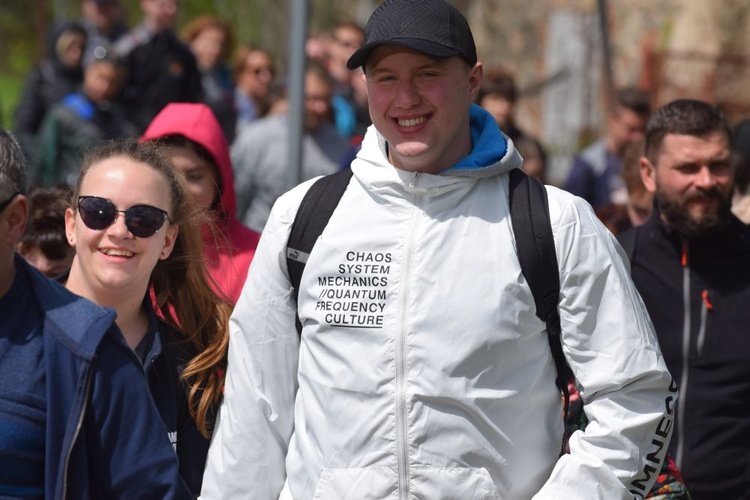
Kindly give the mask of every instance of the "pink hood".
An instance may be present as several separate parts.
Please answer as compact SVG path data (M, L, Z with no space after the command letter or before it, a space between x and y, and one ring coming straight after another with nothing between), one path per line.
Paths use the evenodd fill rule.
M236 210L236 200L233 171L227 141L219 124L210 108L204 104L184 103L173 103L166 106L153 120L141 138L141 141L154 140L172 135L180 135L202 146L211 153L218 168L222 186L219 200L217 228L221 234L215 234L207 229L203 231L204 244L203 253L206 265L220 292L233 304L237 301L245 281L248 269L261 235L244 226L235 218Z
M234 186L233 170L230 158L228 144L221 128L213 113L207 105L199 103L170 103L152 120L140 141L154 140L171 135L180 135L202 146L211 153L218 168L222 186L219 211L223 218L234 218L236 211L236 198Z

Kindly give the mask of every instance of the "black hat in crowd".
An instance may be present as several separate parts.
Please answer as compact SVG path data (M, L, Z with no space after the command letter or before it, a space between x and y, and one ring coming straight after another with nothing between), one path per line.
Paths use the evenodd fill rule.
M346 64L350 70L364 65L371 51L382 44L393 44L403 46L431 57L440 58L460 56L472 67L477 61L476 48L468 22L458 9L443 0L387 0L373 12L366 25L364 43L350 58Z

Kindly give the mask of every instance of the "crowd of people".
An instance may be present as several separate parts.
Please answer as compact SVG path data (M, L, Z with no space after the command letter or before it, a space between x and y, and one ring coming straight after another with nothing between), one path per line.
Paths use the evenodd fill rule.
M12 132L0 128L0 428L0 497L59 498L573 498L750 499L750 339L750 309L750 119L731 127L716 105L686 98L652 109L653 98L643 89L623 87L607 108L605 135L575 156L563 187L546 186L546 152L539 138L516 125L518 89L508 68L482 66L467 19L445 0L385 0L363 26L347 21L308 39L304 88L303 183L287 191L288 103L270 50L235 43L231 24L214 16L200 16L176 32L177 0L141 0L142 20L129 30L119 0L81 0L81 19L52 29L45 59L28 75ZM553 277L525 263L517 210L528 210L538 251L553 262ZM289 246L298 233L312 245L302 250Z

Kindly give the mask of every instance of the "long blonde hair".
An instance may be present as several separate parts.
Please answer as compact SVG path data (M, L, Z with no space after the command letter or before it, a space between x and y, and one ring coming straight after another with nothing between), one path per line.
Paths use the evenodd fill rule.
M213 281L207 270L201 254L202 245L201 226L206 216L194 205L184 180L173 168L167 156L163 154L158 146L148 142L140 144L135 140L109 141L85 155L73 195L73 207L78 197L83 180L91 167L109 158L122 157L150 166L162 174L168 180L172 210L170 216L172 223L180 227L171 255L167 259L158 261L151 274L149 287L154 299L157 314L184 337L195 349L198 354L188 362L181 377L190 387L188 402L192 416L200 432L206 437L210 434L213 423L211 419L221 400L227 361L228 337L228 321L232 309L225 300L214 292Z

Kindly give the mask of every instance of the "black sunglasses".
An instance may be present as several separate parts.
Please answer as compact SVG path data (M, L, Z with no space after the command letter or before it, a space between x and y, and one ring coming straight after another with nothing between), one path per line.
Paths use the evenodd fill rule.
M78 201L78 210L85 225L89 228L95 230L104 230L115 222L118 213L124 214L126 227L134 236L141 238L147 238L153 235L163 226L165 221L170 221L167 211L148 205L136 205L124 210L117 210L115 205L107 199L94 196L79 196Z
M21 192L17 192L12 195L5 201L1 203L0 204L0 213L3 212L16 197L21 194Z

